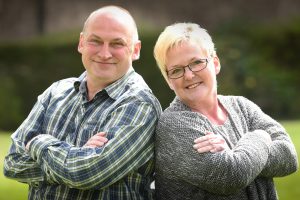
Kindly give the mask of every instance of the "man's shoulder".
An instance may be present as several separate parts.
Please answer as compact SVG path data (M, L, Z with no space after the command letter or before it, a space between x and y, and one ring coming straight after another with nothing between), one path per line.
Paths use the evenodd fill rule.
M50 87L51 88L49 88L52 94L52 95L65 92L73 89L74 87L75 82L78 82L78 78L72 77L73 78L68 78L62 79L53 83Z
M124 90L124 95L127 95L131 98L139 100L144 99L153 101L156 98L152 91L145 81L142 76L135 72L133 72L128 78L123 88Z
M142 76L135 72L128 78L128 79L121 95L124 98L133 103L135 102L139 104L140 103L147 103L152 105L157 111L160 115L162 109L159 101L150 88L145 81Z

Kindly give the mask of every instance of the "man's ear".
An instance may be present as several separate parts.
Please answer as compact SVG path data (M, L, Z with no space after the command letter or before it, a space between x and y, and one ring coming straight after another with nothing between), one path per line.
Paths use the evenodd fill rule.
M81 31L78 45L78 52L81 53L82 53L83 49L83 41L84 37L82 32Z
M141 41L139 39L134 45L133 49L132 58L133 61L138 60L140 56L141 45Z

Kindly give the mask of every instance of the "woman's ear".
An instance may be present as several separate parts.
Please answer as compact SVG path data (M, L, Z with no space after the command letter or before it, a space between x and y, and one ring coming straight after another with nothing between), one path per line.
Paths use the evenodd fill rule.
M216 54L213 58L213 62L215 69L216 76L218 73L219 75L219 73L221 69L221 65L219 59L217 55Z

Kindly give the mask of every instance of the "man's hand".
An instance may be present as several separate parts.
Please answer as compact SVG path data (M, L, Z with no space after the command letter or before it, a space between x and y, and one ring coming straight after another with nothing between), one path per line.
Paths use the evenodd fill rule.
M194 144L195 143L192 147L200 153L209 152L213 153L222 151L228 149L230 149L229 148L226 142L221 135L217 135L211 132L207 132L205 136L200 137L194 140Z
M33 138L26 144L25 149L27 151L29 151L29 148L30 144L34 138Z
M84 146L85 147L90 147L94 148L97 147L101 147L105 145L108 141L108 139L106 137L106 133L104 132L100 132L96 134L89 139Z

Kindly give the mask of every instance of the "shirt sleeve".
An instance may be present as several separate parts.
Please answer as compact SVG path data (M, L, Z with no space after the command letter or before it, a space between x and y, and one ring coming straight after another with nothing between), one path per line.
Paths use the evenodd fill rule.
M257 129L263 130L269 134L270 134L272 141L268 158L268 160L260 176L271 177L276 177L285 176L290 174L296 171L298 167L298 163L297 154L294 146L289 136L283 126L262 111L257 105L250 101L246 99L242 99L244 103L247 110L248 116L249 121L248 122L251 130L259 130Z
M4 163L4 175L9 178L17 180L21 182L32 183L39 181L44 181L44 175L38 163L32 159L25 149L27 142L39 134L44 134L40 131L42 131L42 124L44 116L44 112L50 96L51 87L38 97L38 99L30 113L23 123L20 126L11 136L12 142L8 154L5 158ZM53 88L55 84L54 83L52 86Z
M152 104L144 102L131 102L116 108L107 122L107 132L114 135L105 146L97 148L76 147L55 138L49 135L40 135L34 138L30 144L29 151L31 156L41 167L48 179L56 183L63 184L80 189L104 188L116 182L134 170L136 170L154 157L154 153L153 135L158 116Z
M205 121L200 121L196 113L188 112L179 114L171 112L160 118L156 131L156 173L162 177L167 176L169 180L172 177L177 180L191 184L209 192L217 194L226 195L234 193L244 188L248 185L259 175L266 164L268 158L269 148L271 141L269 137L262 137L259 135L264 134L259 131L250 132L241 138L233 149L215 153L208 152L199 154L196 150L193 149L194 140L204 134L205 126ZM167 192L169 186L165 185L160 185L162 193Z

